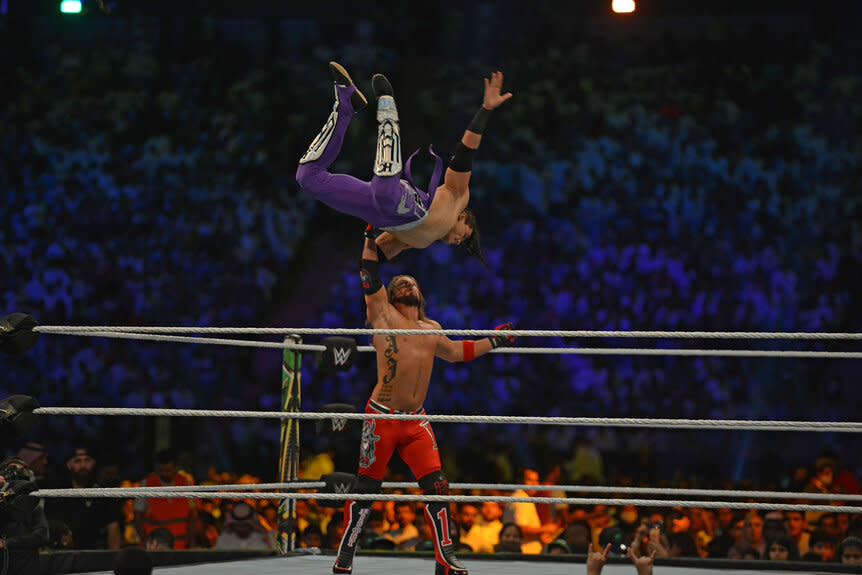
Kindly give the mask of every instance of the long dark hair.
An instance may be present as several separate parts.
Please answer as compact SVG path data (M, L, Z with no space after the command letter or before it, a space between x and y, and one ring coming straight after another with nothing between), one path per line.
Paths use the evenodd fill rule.
M468 255L476 257L486 267L486 263L483 254L480 241L480 234L478 229L476 216L470 209L465 208L462 213L465 214L465 218L464 223L472 228L472 232L465 245Z

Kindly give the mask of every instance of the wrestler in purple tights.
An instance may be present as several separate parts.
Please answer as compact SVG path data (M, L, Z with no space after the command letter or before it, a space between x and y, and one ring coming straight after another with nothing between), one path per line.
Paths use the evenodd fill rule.
M379 124L377 153L373 176L370 183L349 175L328 173L328 169L338 156L349 124L354 113L366 105L365 97L357 89L344 68L333 62L330 66L335 82L335 102L333 110L323 128L299 162L296 178L301 187L313 197L338 211L358 217L375 227L390 230L406 230L418 225L426 215L439 181L442 163L437 157L437 167L429 185L430 195L413 185L410 170L411 156L402 172L399 125L397 110L389 82L374 84L378 107L377 116Z

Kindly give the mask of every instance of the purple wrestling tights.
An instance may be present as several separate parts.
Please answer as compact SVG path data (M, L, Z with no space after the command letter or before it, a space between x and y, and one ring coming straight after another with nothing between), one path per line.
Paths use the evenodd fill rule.
M323 129L300 161L296 174L297 181L305 192L336 210L359 218L375 227L394 229L408 229L423 219L430 204L428 195L414 187L408 180L401 178L401 173L392 176L382 177L374 176L369 183L347 174L332 174L327 171L340 152L346 131L354 113L350 99L357 87L335 85L337 99L334 108Z

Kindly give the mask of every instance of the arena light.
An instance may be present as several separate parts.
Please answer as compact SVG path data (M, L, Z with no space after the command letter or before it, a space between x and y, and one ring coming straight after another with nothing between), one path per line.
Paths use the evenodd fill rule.
M68 14L76 14L81 13L82 9L82 2L79 0L63 0L60 4L60 12Z
M612 0L612 9L614 13L623 14L633 13L636 8L636 4L635 0Z

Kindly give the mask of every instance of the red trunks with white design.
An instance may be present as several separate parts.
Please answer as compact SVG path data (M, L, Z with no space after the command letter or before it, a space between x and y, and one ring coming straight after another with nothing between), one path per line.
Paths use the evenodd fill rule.
M358 474L377 479L382 481L387 464L396 449L403 460L410 468L417 480L430 473L440 470L441 466L436 439L428 421L416 420L387 420L372 419L363 421ZM373 400L369 400L365 413L400 413L421 414L425 413L424 408L411 412L393 410Z

